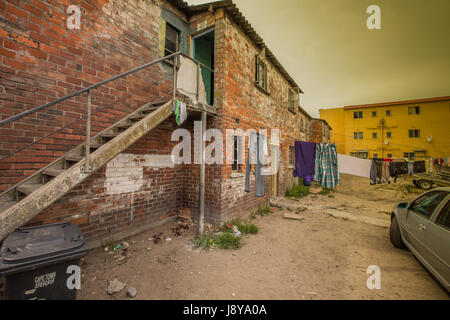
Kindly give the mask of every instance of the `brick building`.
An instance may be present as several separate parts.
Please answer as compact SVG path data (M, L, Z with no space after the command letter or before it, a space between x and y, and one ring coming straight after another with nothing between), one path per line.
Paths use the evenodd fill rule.
M82 89L93 84L178 51L202 63L201 71L207 103L202 110L209 110L206 127L219 129L224 135L227 129L266 129L268 138L274 128L280 130L279 142L269 140L269 144L280 146L280 168L277 174L264 177L265 197L256 197L254 176L252 175L250 192L244 192L245 165L231 164L206 165L205 216L207 221L225 221L256 209L275 194L282 194L293 182L293 148L295 140L310 141L312 119L299 105L299 95L303 92L231 1L222 1L192 7L179 0L132 0L128 1L80 0L70 2L80 8L81 29L67 29L68 1L0 1L0 116L4 119ZM67 221L78 224L84 234L92 241L126 236L167 221L187 207L196 218L199 211L199 186L200 166L196 164L174 164L169 161L171 151L178 143L171 140L172 132L178 127L174 116L167 114L153 129L119 152L69 190L53 190L52 198L33 219L27 223L40 224ZM24 179L44 170L49 164L60 159L67 162L66 154L85 140L87 98L86 93L0 126L0 171L0 190L4 191L0 217L5 222L14 213L27 208L16 209L26 198L35 197L35 203L44 203L36 195L44 196L45 188L35 181L31 190L18 186ZM173 63L165 61L92 90L92 114L91 131L93 136L108 128L149 102L165 103L171 99L173 82ZM196 108L189 108L188 120L181 127L194 134L194 121L201 120ZM15 150L26 148L12 155ZM57 172L64 172L65 165Z
M322 119L318 119L314 118L315 119L311 119L310 123L311 129L310 141L312 142L319 143L330 143L330 137L332 128L330 126L326 121Z

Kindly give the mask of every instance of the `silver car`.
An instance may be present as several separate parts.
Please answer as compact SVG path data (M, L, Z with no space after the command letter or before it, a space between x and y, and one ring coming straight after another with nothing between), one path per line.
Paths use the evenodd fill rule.
M416 257L449 292L450 290L450 187L436 188L423 194L410 203L404 202L395 206L391 215L390 240L395 247L402 248L407 247Z

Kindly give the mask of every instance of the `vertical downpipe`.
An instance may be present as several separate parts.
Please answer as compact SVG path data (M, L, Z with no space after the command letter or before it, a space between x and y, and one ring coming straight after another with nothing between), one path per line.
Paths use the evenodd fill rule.
M87 173L91 171L90 162L90 154L91 134L91 110L92 94L92 90L89 90L88 93L87 115L86 132L86 140L85 161L85 173Z
M204 221L205 209L204 211L205 205L204 201L205 199L205 141L204 136L205 138L206 127L207 115L205 111L202 111L201 115L202 125L202 130L201 153L202 156L201 161L200 173L199 196L199 215L198 230L199 234L203 234L204 230Z

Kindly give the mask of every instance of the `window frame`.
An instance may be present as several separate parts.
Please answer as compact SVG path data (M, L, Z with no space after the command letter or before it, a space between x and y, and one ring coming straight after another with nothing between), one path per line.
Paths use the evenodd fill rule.
M164 57L165 57L171 54L175 53L180 50L180 39L181 31L179 30L171 24L166 21L166 28L164 38ZM170 39L168 39L167 34L168 36L168 31L167 33L168 28L172 29L176 34L176 43L175 41L176 48L175 52L171 52L171 50L167 48L167 41L173 41Z
M363 111L354 111L354 119L362 119L363 117Z
M242 141L243 141L241 136L234 135L232 136L233 142L233 147L232 162L232 166L231 168L233 173L239 173L241 170L241 164L239 164L239 154L240 156L239 148L239 144L241 144L241 148L242 146ZM240 139L240 143L239 142Z
M293 146L289 146L288 163L289 168L293 168L295 165L295 147Z
M385 116L386 115L387 116L391 116L392 115L391 110L386 110Z
M267 65L264 60L265 59L261 59L257 54L255 57L255 85L262 89L266 92L268 92L267 87ZM262 66L262 68L263 74L261 78L260 70L261 72L260 66Z
M450 231L450 221L448 226L441 222L443 221L439 221L441 217L445 214L448 214L450 217L450 210L446 212L443 211L448 207L446 206L450 206L450 199L446 201L446 202L442 207L435 220L435 224L438 226ZM448 219L450 220L449 218L446 219Z
M404 158L407 158L409 160L414 161L416 157L415 156L415 152L404 152Z
M432 191L425 194L424 194L415 200L409 205L408 210L416 214L424 219L428 220L430 221L433 214L440 205L442 201L443 201L447 198L448 194L448 192L442 191ZM417 210L413 210L416 208L413 206L423 198L426 198L421 202L429 201L433 201L436 199L429 200L428 201L426 197L431 198L433 194L437 194L436 195L435 197L439 197L439 194L443 194L443 197L430 213L425 213Z
M377 111L372 111L372 117L375 118L377 117Z
M409 128L408 133L409 138L420 138L420 129L410 129Z

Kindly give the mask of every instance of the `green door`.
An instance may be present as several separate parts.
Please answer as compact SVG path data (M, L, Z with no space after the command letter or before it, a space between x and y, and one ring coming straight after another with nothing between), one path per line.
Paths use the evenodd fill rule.
M194 59L200 62L205 65L211 69L214 69L214 30L212 30L205 34L198 37L194 38ZM205 87L207 100L208 104L213 105L213 91L214 89L213 76L212 72L202 66L201 67L202 76Z

